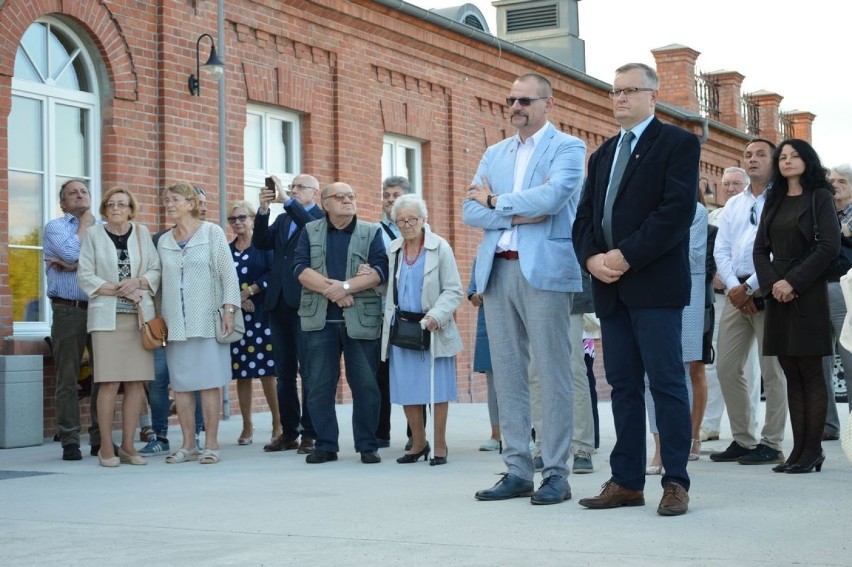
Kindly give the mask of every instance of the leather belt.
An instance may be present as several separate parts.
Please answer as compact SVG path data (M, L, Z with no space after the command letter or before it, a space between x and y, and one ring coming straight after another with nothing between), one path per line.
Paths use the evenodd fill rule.
M52 304L59 304L71 306L81 309L87 309L88 305L87 301L70 300L62 298L55 297L51 297L50 300Z
M511 260L519 260L519 253L516 251L504 251L502 252L497 252L494 257L498 259Z

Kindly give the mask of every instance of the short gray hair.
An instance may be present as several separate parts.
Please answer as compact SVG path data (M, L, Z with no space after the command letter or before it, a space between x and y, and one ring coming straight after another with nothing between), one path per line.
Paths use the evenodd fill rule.
M852 167L849 163L845 163L831 168L831 172L836 173L844 177L852 184Z
M405 194L409 194L413 193L413 189L409 181L406 177L402 176L389 176L383 181L382 186L382 193L390 187L398 187L402 189Z
M643 63L628 63L616 69L616 75L618 74L625 73L632 70L641 70L645 76L647 86L656 89L659 87L659 78L655 69Z
M397 218L398 211L403 208L408 208L413 207L417 209L419 216L425 220L428 220L428 211L425 201L419 196L412 194L407 194L399 197L394 203L390 214L391 220L395 222Z
M724 170L723 175L731 173L737 173L743 176L744 179L749 179L746 170L742 168L733 166L735 167L729 167Z

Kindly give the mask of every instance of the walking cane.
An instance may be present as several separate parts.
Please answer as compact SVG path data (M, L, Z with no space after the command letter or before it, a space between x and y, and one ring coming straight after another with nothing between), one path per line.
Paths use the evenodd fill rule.
M430 347L429 351L430 361L430 407L432 412L433 422L433 426L431 434L431 439L427 439L428 446L432 448L432 451L429 463L431 467L435 465L434 450L435 452L435 430L437 425L437 421L435 417L434 405L435 393L435 360L434 349L435 341L430 339Z

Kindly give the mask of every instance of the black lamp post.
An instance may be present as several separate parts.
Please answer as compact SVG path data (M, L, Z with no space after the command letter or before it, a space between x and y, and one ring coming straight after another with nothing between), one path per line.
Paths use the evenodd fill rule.
M218 57L214 38L209 34L206 33L199 36L196 45L196 74L191 74L188 80L188 85L191 95L200 96L200 71L202 66L200 63L200 44L202 39L206 37L210 39L211 47L210 55L207 61L203 66L206 69L221 76L224 72L224 62Z

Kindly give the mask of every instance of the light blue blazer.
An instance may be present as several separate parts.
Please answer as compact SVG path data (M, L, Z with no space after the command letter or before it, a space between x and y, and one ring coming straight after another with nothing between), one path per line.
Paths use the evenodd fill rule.
M483 239L478 249L475 267L476 289L481 293L486 291L497 245L504 230L511 229L513 214L528 217L549 215L542 223L517 225L520 268L530 285L538 290L564 292L578 292L582 289L579 264L576 258L572 241L572 228L582 185L586 147L582 140L559 131L549 122L543 137L535 149L528 166L521 191L513 193L514 168L518 141L517 135L497 143L486 150L477 170L474 182L479 183L486 177L494 193L501 195L494 210L487 208L472 200L466 200L463 205L463 218L466 224L484 229Z

